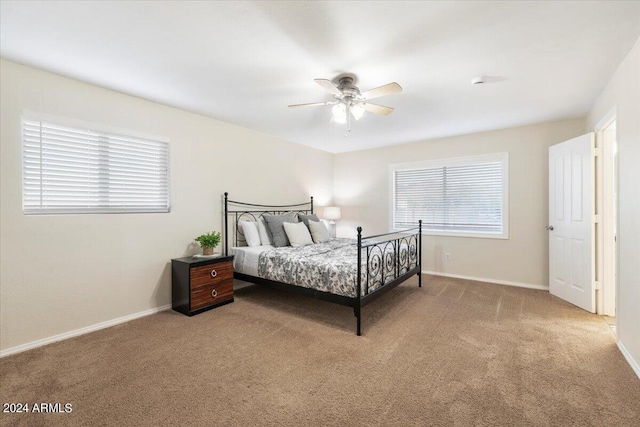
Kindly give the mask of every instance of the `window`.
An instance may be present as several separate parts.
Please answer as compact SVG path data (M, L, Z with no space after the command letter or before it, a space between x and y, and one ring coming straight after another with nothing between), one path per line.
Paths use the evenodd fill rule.
M97 130L89 126L71 126L23 116L22 127L23 170L23 214L114 213L169 212L169 147L167 142L151 139Z
M391 228L395 230L414 227L420 218L423 222L423 232L428 234L471 237L508 238L508 153L497 154L451 159L395 164L390 165L391 197Z

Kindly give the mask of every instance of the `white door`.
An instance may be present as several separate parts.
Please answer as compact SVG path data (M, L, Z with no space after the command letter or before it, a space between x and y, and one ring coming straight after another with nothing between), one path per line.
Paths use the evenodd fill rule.
M549 249L550 293L588 311L595 312L595 266L594 257L595 253L594 238L594 133L589 133L549 148Z

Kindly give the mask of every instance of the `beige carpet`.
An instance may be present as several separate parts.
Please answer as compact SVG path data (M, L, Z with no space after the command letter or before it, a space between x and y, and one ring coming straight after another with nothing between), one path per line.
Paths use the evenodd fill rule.
M612 332L602 317L588 314L544 292L475 282L426 276L421 290L413 279L364 308L363 337L354 335L355 319L349 308L254 286L236 292L236 302L191 318L169 311L9 357L0 360L1 402L47 402L72 403L73 411L67 414L0 414L0 425L219 426L630 426L640 426L640 381L617 349Z

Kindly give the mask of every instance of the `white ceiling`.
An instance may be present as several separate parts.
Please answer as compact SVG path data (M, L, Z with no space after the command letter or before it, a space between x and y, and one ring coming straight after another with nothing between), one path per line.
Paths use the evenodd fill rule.
M2 0L0 4L0 55L8 59L151 100L198 113L331 152L342 152L501 128L584 116L601 90L640 35L640 2L538 2L410 2L388 1L366 2L275 2L69 1L19 2ZM316 78L332 79L343 72L354 73L361 91L396 81L405 91L373 101L397 109L387 118L366 113L345 139L346 126L328 122L331 107L288 109L287 104L328 101L333 98L312 81ZM471 87L471 79L479 75L491 76L495 82Z

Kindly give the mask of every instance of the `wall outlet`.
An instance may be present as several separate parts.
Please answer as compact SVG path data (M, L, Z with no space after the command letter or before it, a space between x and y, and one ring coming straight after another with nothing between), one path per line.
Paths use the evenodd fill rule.
M449 253L445 253L445 258L447 261L451 261L451 254Z

